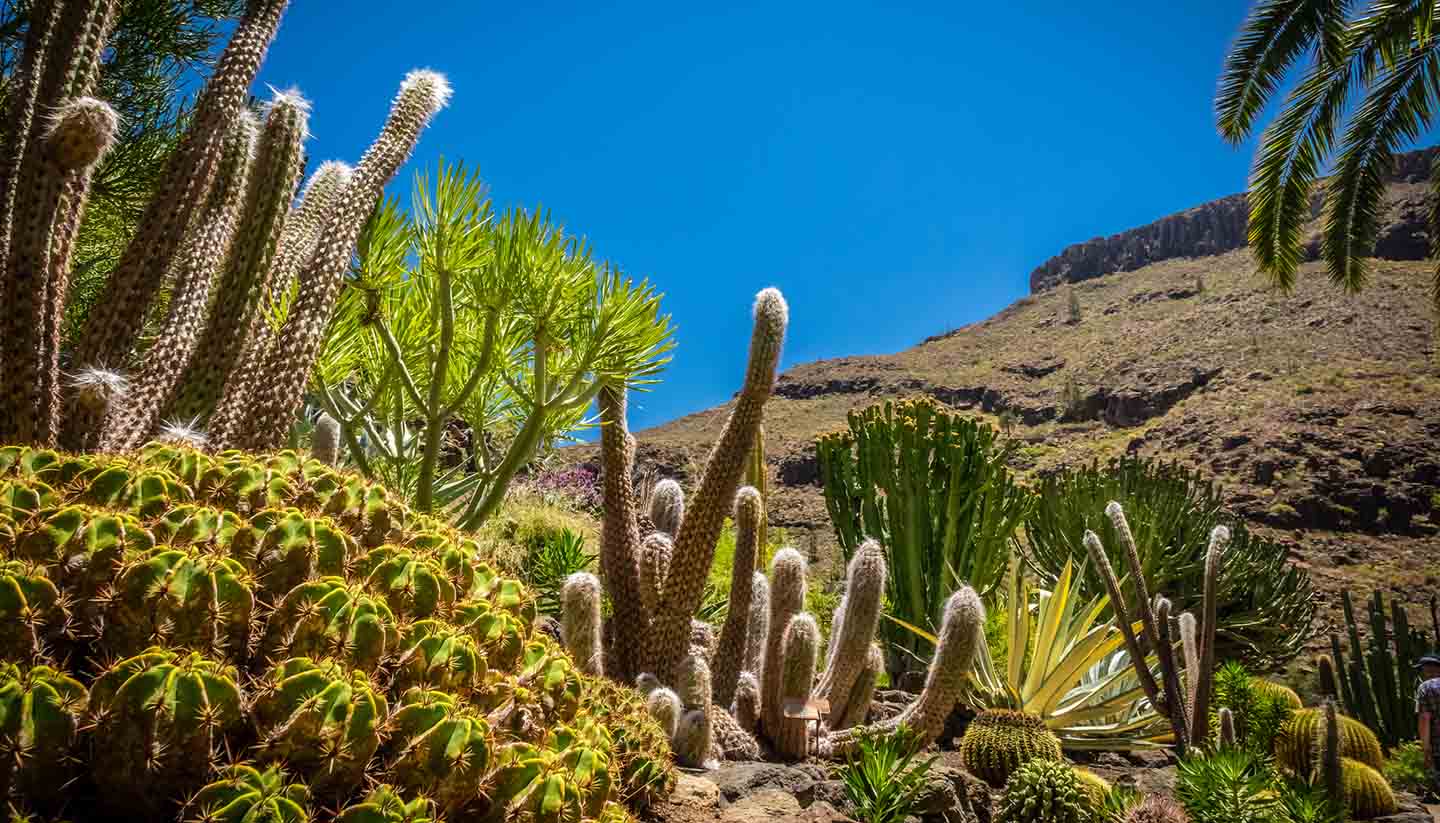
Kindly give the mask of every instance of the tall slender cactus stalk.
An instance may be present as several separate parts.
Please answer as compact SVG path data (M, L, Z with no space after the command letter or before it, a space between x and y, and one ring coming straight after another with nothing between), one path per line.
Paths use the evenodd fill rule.
M266 357L263 384L251 388L254 404L245 419L224 419L211 424L220 446L262 450L283 444L303 397L360 230L388 182L409 157L422 131L451 97L450 85L440 73L418 70L410 73L402 84L383 130L362 158L336 208L327 216L316 251L300 272L300 290L275 344Z

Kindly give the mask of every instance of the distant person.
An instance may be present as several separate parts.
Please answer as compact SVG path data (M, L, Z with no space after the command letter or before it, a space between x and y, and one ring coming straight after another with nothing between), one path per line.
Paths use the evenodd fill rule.
M1425 760L1425 766L1429 782L1428 793L1431 800L1440 796L1440 771L1435 767L1440 761L1440 655L1423 655L1414 665L1419 670L1422 681L1416 693L1416 710L1419 718L1418 733Z

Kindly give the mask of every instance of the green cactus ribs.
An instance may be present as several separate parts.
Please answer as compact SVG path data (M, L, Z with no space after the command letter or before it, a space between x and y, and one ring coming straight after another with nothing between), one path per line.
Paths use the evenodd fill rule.
M0 671L0 799L28 812L63 815L79 823L112 819L119 808L136 821L339 819L356 823L450 819L624 821L674 788L670 735L651 718L639 693L588 673L547 636L535 630L535 601L522 586L479 561L479 545L442 523L411 512L377 487L300 454L207 453L156 443L130 455L82 456L22 447L0 448L0 608L8 609ZM709 717L710 672L698 658L690 666L675 719ZM590 644L598 644L598 582L581 578L575 603L589 606Z

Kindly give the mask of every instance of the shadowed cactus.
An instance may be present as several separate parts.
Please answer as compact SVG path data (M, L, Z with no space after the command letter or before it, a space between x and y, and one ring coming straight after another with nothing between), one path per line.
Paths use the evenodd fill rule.
M155 644L188 648L241 662L247 658L255 604L253 581L247 570L237 561L224 556L159 547L121 569L114 590L103 596L108 604L100 646L114 656L132 656Z
M395 649L400 639L394 615L384 602L367 593L362 587L349 585L342 577L327 577L296 586L277 606L274 614L270 617L260 650L263 657L272 660L301 656L334 656L361 670L373 672L384 657Z
M751 625L750 611L752 604L751 590L758 552L759 528L764 516L763 504L758 491L746 485L737 492L734 507L735 541L728 611L720 635L712 669L713 679L712 683L715 702L727 707L732 701L737 681L744 662L744 656L748 641L747 633Z
M39 805L50 807L63 798L63 790L75 771L73 752L89 696L83 685L61 671L43 665L26 668L6 663L0 665L0 798L8 800L20 795Z
M186 805L195 819L206 822L267 820L271 823L308 823L311 819L311 791L304 785L291 782L282 767L274 766L262 771L246 764L236 764L222 770L218 779L202 788Z
M360 801L343 808L335 818L335 823L441 823L434 803L430 798L421 796L407 802L390 784L379 784Z
M752 734L758 729L761 707L760 684L755 675L749 672L742 672L737 682L732 711L739 726Z
M1281 729L1274 742L1276 762L1297 774L1310 775L1320 760L1324 710L1311 708L1293 712ZM1357 760L1378 769L1383 767L1384 761L1381 745L1373 732L1361 723L1349 717L1338 715L1337 733L1339 740L1338 752L1341 756Z
M411 690L391 720L386 746L390 773L401 787L433 798L441 809L452 814L475 808L481 801L481 787L487 774L494 745L488 724L484 718L443 692Z
M31 563L8 560L0 562L0 657L13 661L34 660L45 655L53 643L66 633L69 621L65 600L42 566Z
M1191 823L1188 815L1179 803L1167 795L1153 794L1147 796L1137 805L1131 808L1124 816L1123 823Z
M121 661L106 669L91 685L89 706L94 746L92 777L114 808L126 808L141 817L154 817L165 812L168 800L180 798L202 786L227 735L237 731L243 721L241 696L235 669L198 653L182 653L156 648Z
M761 677L768 640L769 630L770 595L769 579L761 572L757 571L753 574L750 595L749 617L742 670L751 673L757 678Z
M1397 812L1398 806L1393 790L1380 772L1366 763L1349 758L1341 758L1341 765L1344 801L1352 819L1365 820L1392 815Z
M340 442L340 423L333 417L323 412L316 419L311 438L311 456L316 459L328 465L335 466L339 464Z

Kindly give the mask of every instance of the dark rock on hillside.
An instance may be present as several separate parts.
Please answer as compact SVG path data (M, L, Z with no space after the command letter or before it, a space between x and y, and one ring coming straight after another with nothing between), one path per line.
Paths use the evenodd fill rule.
M1234 194L1163 218L1153 223L1104 238L1097 238L1067 247L1030 273L1031 293L1116 272L1127 272L1171 258L1212 256L1244 247L1247 242L1248 201L1245 194ZM1419 260L1427 257L1429 246L1427 205L1422 194L1407 192L1391 200L1376 244L1375 257L1394 260ZM1387 182L1411 186L1428 180L1430 165L1438 150L1428 149L1398 155L1395 170ZM1318 256L1318 243L1312 243L1309 251L1311 260Z

